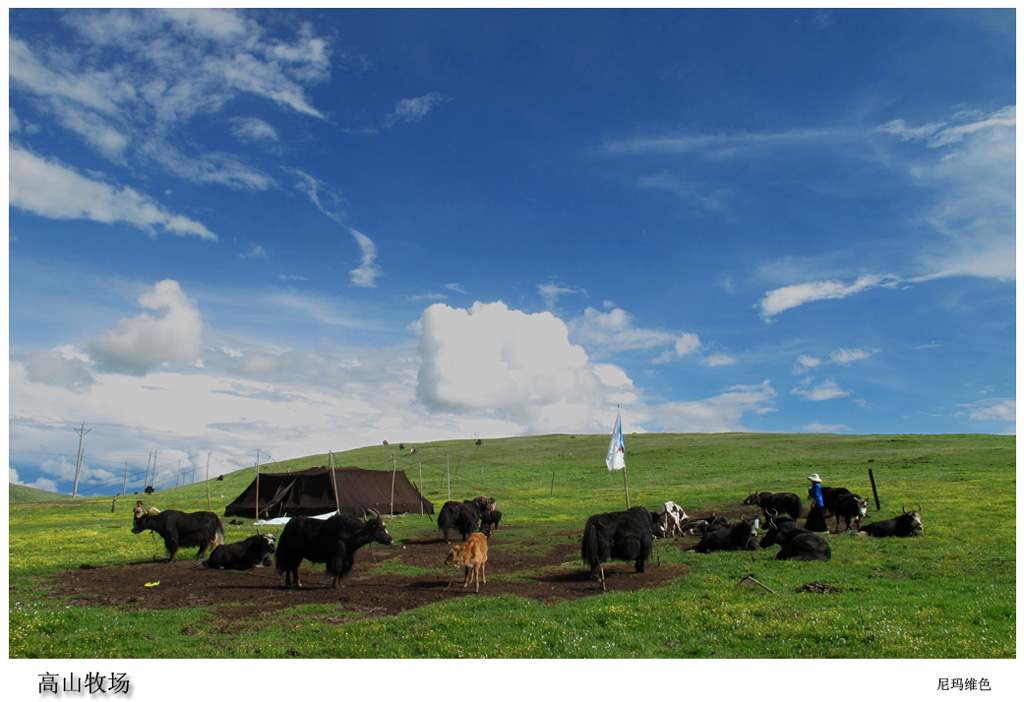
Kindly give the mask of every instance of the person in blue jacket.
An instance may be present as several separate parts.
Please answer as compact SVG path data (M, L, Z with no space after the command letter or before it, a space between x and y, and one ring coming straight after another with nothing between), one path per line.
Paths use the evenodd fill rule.
M813 504L805 523L805 528L811 531L820 532L828 532L827 523L825 517L825 511L820 477L816 472L807 478L811 481L811 487L809 494L812 500Z

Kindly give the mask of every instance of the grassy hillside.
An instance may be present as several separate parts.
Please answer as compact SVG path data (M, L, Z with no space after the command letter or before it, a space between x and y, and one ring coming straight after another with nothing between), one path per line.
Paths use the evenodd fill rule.
M29 487L12 483L9 483L9 499L10 503L25 502L35 502L70 499L70 496L60 494Z
M692 514L736 510L754 489L806 493L809 473L819 472L825 481L870 496L869 468L874 474L882 510L871 499L869 519L894 517L904 504L922 507L925 532L917 539L873 539L844 534L831 537L831 563L776 562L774 552L694 554L671 542L657 541L654 553L661 562L685 565L687 574L654 591L617 592L549 606L509 596L457 598L387 618L322 606L297 606L253 618L243 638L226 631L213 610L197 609L153 613L47 600L48 575L64 569L145 561L162 552L160 543L129 534L130 499L111 515L109 498L43 504L13 503L10 510L11 658L124 657L283 657L294 648L307 657L729 658L1009 658L1015 657L1015 437L982 435L878 436L743 434L649 434L626 436L630 504L654 507L671 498ZM540 549L577 538L589 514L625 508L623 475L604 469L607 437L557 435L496 440L439 442L414 446L372 446L333 455L334 464L386 470L401 468L435 504L482 494L495 496L509 526L494 544ZM242 470L213 481L159 492L144 501L161 508L212 509L219 513L253 480L252 470ZM412 515L393 522L395 540L408 543L437 531L429 518ZM323 454L261 467L271 472L328 465L332 457ZM842 592L827 597L795 593L802 583L830 583ZM778 594L735 585L748 572ZM524 577L529 574L488 572L489 579ZM107 631L107 639L85 634Z

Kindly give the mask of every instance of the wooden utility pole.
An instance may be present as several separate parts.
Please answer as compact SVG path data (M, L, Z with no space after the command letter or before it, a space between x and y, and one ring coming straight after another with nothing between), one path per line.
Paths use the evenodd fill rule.
M80 435L80 439L76 461L76 469L72 496L73 498L77 496L77 490L82 462L83 456L83 443L84 435L92 429L86 430L83 422L80 429L75 429Z
M122 494L126 494L127 481L128 467L128 461L126 461L125 465L124 482L123 487Z

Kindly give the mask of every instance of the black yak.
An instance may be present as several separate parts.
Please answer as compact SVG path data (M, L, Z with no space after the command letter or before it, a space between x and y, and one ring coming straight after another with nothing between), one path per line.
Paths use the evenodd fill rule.
M172 563L180 546L199 546L199 551L195 559L201 560L208 549L224 543L224 531L218 516L212 512L204 511L188 513L177 510L167 510L154 514L142 514L134 519L132 533L138 534L147 529L154 531L162 537Z
M703 534L699 543L687 550L701 553L707 553L720 550L757 550L755 519L744 519L732 526L728 525L707 531Z
M810 531L800 527L795 520L787 518L778 518L770 517L768 523L768 531L759 544L762 549L776 544L781 547L775 559L782 560L821 561L829 561L831 557L830 546L824 538Z
M481 511L476 501L465 501L461 502L449 501L444 504L439 512L437 522L439 530L443 533L446 543L450 543L448 533L452 529L458 529L464 542L470 534L478 531L481 517ZM478 500L487 498L475 498Z
M841 519L845 520L846 530L850 531L851 521L856 522L857 528L860 528L861 520L867 513L867 500L862 498L858 495L851 493L845 493L835 497L831 507L831 511L836 520L836 528L835 532L839 534L839 527Z
M634 560L636 573L645 572L645 563L652 556L654 534L653 530L656 523L648 510L642 507L634 507L626 511L597 514L590 517L585 526L581 546L581 558L591 569L591 579L600 581L605 590L604 570L601 564L609 559Z
M903 513L895 518L874 522L861 527L858 535L868 535L876 537L884 537L891 536L902 537L917 536L923 528L920 512L920 508L914 511L908 511L904 509Z
M249 570L258 566L269 565L269 554L275 553L275 538L273 534L258 534L249 537L243 541L216 546L209 559L201 563L203 567L213 569L240 570Z
M502 512L492 509L484 513L481 517L481 529L485 534L489 536L492 529L497 530L502 516Z
M289 520L279 538L275 563L277 572L286 574L285 587L290 587L293 577L296 589L301 587L298 572L299 566L304 559L313 562L326 564L325 573L332 577L332 586L338 588L341 579L352 568L356 551L372 541L387 545L393 544L393 540L381 518L377 516L364 522L347 515L335 514L326 520L307 517L294 517Z
M767 518L770 510L780 514L788 514L795 519L800 518L803 509L801 499L795 494L787 492L752 492L741 504L746 505L759 505Z

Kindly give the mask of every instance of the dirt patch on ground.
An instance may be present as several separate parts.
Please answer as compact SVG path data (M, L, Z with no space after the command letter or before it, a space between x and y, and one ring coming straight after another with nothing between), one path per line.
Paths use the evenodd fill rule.
M244 572L204 569L194 560L129 563L121 566L83 567L54 576L54 596L75 598L82 604L123 606L141 610L215 606L224 620L252 619L257 613L304 604L341 604L352 617L394 614L454 597L511 594L542 602L577 599L601 594L600 585L589 579L589 572L580 560L578 536L566 535L565 545L545 546L530 542L501 541L498 532L493 536L486 569L487 579L479 594L462 587L462 570L442 564L450 548L440 536L407 539L389 546L374 545L360 549L353 569L335 590L322 565L304 562L300 570L303 589L285 589L284 580L271 566ZM658 563L657 550L645 573L635 573L633 564L615 561L605 565L607 591L628 591L657 587L671 579L685 575L686 565ZM431 571L412 575L394 566L410 566Z

